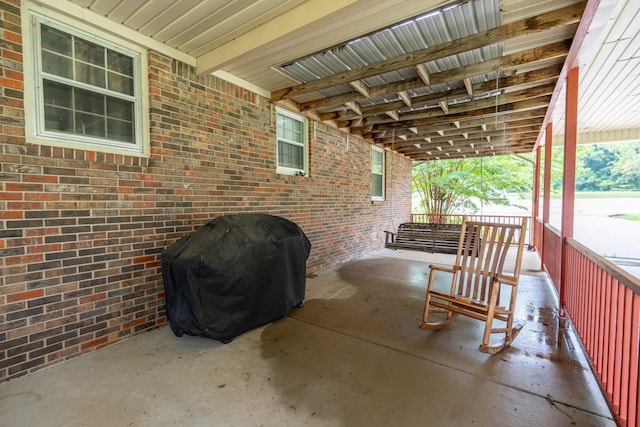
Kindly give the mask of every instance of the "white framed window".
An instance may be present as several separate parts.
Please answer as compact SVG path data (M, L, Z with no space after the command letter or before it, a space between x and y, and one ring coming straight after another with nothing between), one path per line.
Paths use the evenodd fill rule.
M308 128L307 119L301 116L276 107L277 123L276 129L277 139L277 173L308 176Z
M376 201L383 201L385 196L385 151L381 148L372 145L371 147L372 183L372 187L371 200Z
M31 64L32 96L30 119L30 135L40 143L129 154L146 154L146 99L146 81L142 79L142 67L146 65L146 57L143 52L102 37L99 31L89 33L64 22L31 11L29 20L31 27L29 48Z

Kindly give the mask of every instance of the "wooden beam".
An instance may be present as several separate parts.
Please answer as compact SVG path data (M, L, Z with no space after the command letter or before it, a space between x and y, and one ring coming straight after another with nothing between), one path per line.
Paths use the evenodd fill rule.
M405 106L411 107L412 106L412 102L411 97L407 91L401 91L396 94L402 99L403 103L404 101Z
M490 118L474 117L460 120L461 128L459 129L454 126L452 122L445 117L438 123L431 124L415 127L417 130L416 134L420 136L425 135L440 136L459 133L461 129L469 129L480 132L484 132L496 130L495 123L495 115ZM522 126L534 126L539 127L546 112L546 106L541 106L540 108L526 111L518 111L502 114L498 116L499 124L506 123L510 128ZM399 135L404 133L409 134L409 129L395 129L395 134ZM494 120L489 123L492 118Z
M424 63L420 63L415 65L415 69L418 75L426 87L431 85L431 81L429 73Z
M494 99L493 97L457 104L449 107L447 114L453 114L460 113L502 105L534 98L544 97L551 94L553 90L553 85L544 85L535 88L517 91L501 95ZM418 111L401 114L399 120L405 121L409 121L443 116L443 112L439 109L426 109L428 110ZM359 117L352 116L348 112L334 117L338 122L338 127L349 127L349 121ZM365 118L364 123L378 125L376 124L390 123L390 120L384 118L384 116L373 116ZM449 120L456 121L455 116Z
M278 90L272 93L272 102L302 94L313 92L346 83L401 69L406 67L440 59L493 44L502 42L518 36L524 36L579 22L586 3L581 2L566 7L511 23L483 32L470 35L462 38L395 57L375 64L371 64L324 78Z
M448 72L443 72L431 75L435 84L440 84L442 79L446 79L446 81L456 80L460 80L470 76L478 76L501 70L502 71L517 70L520 66L533 64L554 59L563 59L566 55L570 47L571 39L565 40L534 48L502 57L488 60L479 63L453 69ZM493 80L494 88L495 90L495 80Z
M439 105L445 114L448 113L450 108L456 108L475 101L470 99L466 102L462 102L467 95L462 98L455 96L436 97L436 93L428 96L414 98L413 108ZM362 108L362 117L374 116L393 109L403 109L405 105L399 102L388 102ZM518 91L516 86L510 87L513 91L509 92L510 95L518 93L527 93L533 97L552 92L555 81L535 86L531 85L524 89ZM332 118L340 120L351 120L357 116L343 110L343 112L337 112ZM477 93L476 96L483 99L488 99L489 92L483 92L486 98L482 98L482 93ZM453 106L443 105L443 102L447 104L453 103ZM421 111L429 111L427 108Z
M469 77L465 77L463 80L464 85L468 95L473 95L473 85L471 80Z
M362 111L360 105L355 102L349 102L345 104L349 109L359 116L363 115L362 114Z
M455 146L465 146L471 144L478 144L486 142L488 140L483 136L475 136L470 139L445 139L447 138L432 139L431 142L425 143L424 141L420 142L422 148L448 145ZM513 142L524 141L535 142L537 135L537 131L524 134L519 134L499 135L490 138L490 141L495 143L500 142ZM414 146L417 141L402 141L397 143L393 146L396 151L414 150Z
M505 140L501 139L495 140L490 143L482 141L475 141L462 144L458 143L453 145L449 144L421 144L421 148L418 148L413 145L404 147L398 150L399 153L411 156L418 154L425 151L433 151L438 150L444 152L452 152L456 150L472 150L481 149L489 147L498 148L532 147L535 142L535 136L534 138Z
M365 98L369 97L369 89L362 81L359 80L355 81L349 82L349 85L352 87Z
M466 138L460 135L454 135L438 137L430 137L430 142L434 144L442 144L451 141L455 143L467 143L475 141L484 140L489 137L492 140L496 138L522 138L535 139L537 137L538 129L520 132L511 132L504 134L501 132L495 132L483 134L481 133L477 133L469 135ZM406 136L396 136L404 140L401 142L395 142L395 148L398 149L404 147L411 146L415 143L424 141L424 138L410 138ZM376 141L386 146L390 145L389 139L385 139L381 141Z
M502 147L495 148L491 147L483 147L482 150L478 149L470 149L466 151L458 152L442 152L438 151L434 152L426 152L409 156L412 160L417 162L432 161L446 159L468 158L475 157L487 157L526 153L531 151L530 146L524 146L522 147L510 147L506 149Z
M556 78L562 67L560 63L543 68L499 79L498 84L500 88L515 88L519 86L545 82ZM300 104L301 111L316 110L322 108L336 107L336 111L346 102L364 99L358 92L350 93L308 102ZM460 88L416 97L412 99L412 106L417 107L432 103L436 103L444 99L449 100L458 99L464 96L468 96L466 89ZM372 114L381 113L387 110L403 108L403 104L399 101L392 101L387 103L367 106L363 110L364 114ZM379 97L397 92L393 91L387 93L388 90L393 89L395 85L384 85L370 88L369 94L374 97ZM473 90L476 95L496 89L496 81L490 81L473 85ZM553 48L548 45L548 49L541 52L547 52ZM442 73L443 78L448 74ZM450 73L457 73L454 69ZM475 70L469 70L472 74ZM420 88L417 86L412 89Z
M379 132L385 130L405 128L416 126L421 126L455 120L462 120L480 117L491 118L496 114L503 114L518 111L535 110L547 107L550 96L541 97L499 105L496 112L495 106L475 109L468 111L456 113L452 113L447 116L424 117L414 118L397 122L374 123L364 120L362 125L354 125L351 123L339 123L338 127L351 127L351 133ZM367 126L372 126L368 130Z
M527 142L521 142L512 144L499 142L495 144L477 144L473 146L469 145L461 146L447 146L449 145L422 147L411 150L399 151L399 153L412 158L420 157L427 153L438 153L438 155L449 154L449 155L464 154L477 154L481 155L490 153L495 154L507 154L514 151L521 152L525 152L531 149L535 141L529 141Z
M398 112L394 111L388 111L384 113L387 115L395 121L399 120L399 116Z

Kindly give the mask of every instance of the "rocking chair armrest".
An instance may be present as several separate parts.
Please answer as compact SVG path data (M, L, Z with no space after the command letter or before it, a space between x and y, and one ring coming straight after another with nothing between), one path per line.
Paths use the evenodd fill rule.
M511 276L498 275L494 277L494 280L498 281L499 283L512 286L516 286L518 284L518 280L515 278Z
M457 265L451 266L446 266L434 264L428 265L430 270L442 271L445 272L454 273L458 272L462 270L461 266Z

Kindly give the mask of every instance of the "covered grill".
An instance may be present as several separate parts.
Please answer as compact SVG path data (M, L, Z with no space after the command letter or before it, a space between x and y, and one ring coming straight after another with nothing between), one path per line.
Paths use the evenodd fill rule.
M162 253L162 270L166 299L166 309L169 323L175 335L181 336L185 333L228 342L241 333L287 315L294 307L303 305L306 282L306 264L311 246L309 240L297 224L280 217L264 214L240 214L219 217L210 221L193 234L178 241Z

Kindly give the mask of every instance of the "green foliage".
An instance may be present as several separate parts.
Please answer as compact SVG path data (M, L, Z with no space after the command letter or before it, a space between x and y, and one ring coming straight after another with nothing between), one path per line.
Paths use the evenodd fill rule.
M458 159L424 162L413 167L413 190L420 198L420 211L427 213L448 214L463 212L475 213L479 211L479 204L507 206L511 204L506 196L507 192L523 194L531 191L533 165L527 161L513 156L498 156L500 157L465 159Z
M525 194L531 192L533 180L533 153L520 156L501 156L486 158L458 159L424 162L413 167L413 191L420 197L420 205L417 211L428 213L448 214L465 212L474 213L479 211L479 204L510 206L506 193L518 193L523 199ZM593 191L604 192L640 191L640 141L624 143L615 143L584 145L578 145L576 155L576 188L579 198L581 192ZM551 160L551 195L561 195L563 182L563 147L553 149ZM541 184L545 183L542 175ZM543 166L540 174L544 173Z
M576 192L593 191L640 191L640 141L631 142L578 145L576 155ZM554 171L552 175L552 189L559 193L562 187L562 170L563 148L555 148L552 157L552 167Z
M563 177L564 149L561 147L552 149L551 164L551 169L550 192L553 196L562 194ZM544 164L541 164L541 193L543 192L544 184ZM544 162L544 153L541 157L541 162Z

